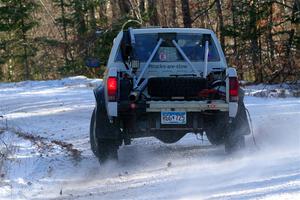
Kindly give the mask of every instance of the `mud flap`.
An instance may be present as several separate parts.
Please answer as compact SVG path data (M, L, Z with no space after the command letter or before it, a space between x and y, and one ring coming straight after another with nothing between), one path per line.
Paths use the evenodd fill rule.
M251 133L250 128L250 127L247 115L246 110L244 103L244 92L241 88L239 91L239 96L238 109L236 117L233 120L231 125L232 131L233 131L238 135L247 135Z
M120 130L118 126L114 123L110 123L110 121L108 118L105 105L104 89L103 85L98 87L94 89L94 94L96 99L95 118L95 125L96 137L99 139L119 139L120 137Z

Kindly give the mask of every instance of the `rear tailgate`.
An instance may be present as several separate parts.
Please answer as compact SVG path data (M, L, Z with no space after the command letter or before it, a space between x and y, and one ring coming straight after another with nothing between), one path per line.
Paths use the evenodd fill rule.
M151 112L172 111L178 111L193 112L214 111L221 111L225 112L229 110L229 105L223 100L212 100L208 101L147 101L147 107L146 112Z

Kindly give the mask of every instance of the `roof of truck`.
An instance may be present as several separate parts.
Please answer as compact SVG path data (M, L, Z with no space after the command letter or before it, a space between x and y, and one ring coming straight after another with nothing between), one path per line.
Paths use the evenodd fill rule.
M134 34L145 33L175 33L173 32L180 33L195 33L210 34L215 33L212 30L199 28L141 28L137 29L132 29Z

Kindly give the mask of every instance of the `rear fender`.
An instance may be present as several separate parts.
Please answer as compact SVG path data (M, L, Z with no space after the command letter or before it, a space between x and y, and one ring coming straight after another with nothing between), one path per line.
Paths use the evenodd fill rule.
M97 87L93 90L96 102L96 106L102 105L102 106L104 105L105 107L105 100L104 87L102 83L101 85Z
M115 110L117 109L114 104L117 102L108 102L105 100L106 98L105 86L102 83L101 85L94 89L94 94L96 101L96 107L101 107L101 109L104 109L109 120L112 120L115 112L116 112Z
M96 101L95 116L95 129L97 138L106 139L118 139L120 136L120 132L118 126L111 120L109 118L107 114L107 110L105 104L105 100L104 87L105 86L101 85L100 86L94 89L94 93Z

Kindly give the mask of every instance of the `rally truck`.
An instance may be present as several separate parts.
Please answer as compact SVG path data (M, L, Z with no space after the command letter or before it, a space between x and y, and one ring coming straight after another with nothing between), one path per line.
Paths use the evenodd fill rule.
M90 138L91 148L96 157L102 162L112 159L118 159L118 148L123 145L130 145L132 139L142 137L155 137L165 143L175 143L188 133L205 134L212 145L225 145L225 152L231 153L241 149L245 146L245 135L250 134L246 110L243 100L243 91L239 86L238 76L235 68L229 67L219 42L213 31L207 29L193 28L142 28L136 29L130 28L122 31L114 39L113 44L104 75L103 82L100 86L94 89L96 104L92 114L90 126ZM92 62L93 67L96 62Z

